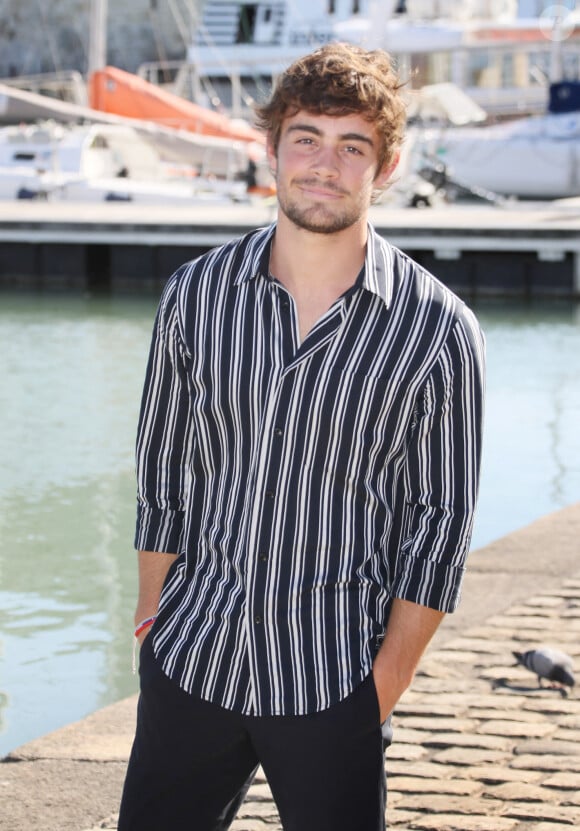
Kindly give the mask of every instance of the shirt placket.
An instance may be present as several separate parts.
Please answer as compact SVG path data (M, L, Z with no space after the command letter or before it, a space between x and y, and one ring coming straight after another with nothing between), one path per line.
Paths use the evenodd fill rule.
M280 563L272 563L272 558L277 556L282 548L282 532L280 518L279 492L284 484L282 477L289 466L296 450L295 441L286 442L287 425L294 414L292 407L293 392L299 376L312 352L328 344L343 318L342 303L338 304L322 325L315 328L300 346L299 329L293 301L283 287L272 286L272 301L276 304L277 314L273 315L272 337L276 344L267 399L261 426L248 528L246 569L246 599L245 622L249 650L252 709L256 714L276 710L282 696L283 657L277 654L275 607L275 597L268 595L273 589L271 572L280 568ZM282 584L280 591L286 590Z

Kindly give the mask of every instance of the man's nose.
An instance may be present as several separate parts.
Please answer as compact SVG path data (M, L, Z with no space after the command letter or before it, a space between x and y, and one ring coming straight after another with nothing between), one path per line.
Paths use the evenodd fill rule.
M313 162L313 169L321 175L334 176L338 174L339 166L338 152L335 147L321 145L314 157Z

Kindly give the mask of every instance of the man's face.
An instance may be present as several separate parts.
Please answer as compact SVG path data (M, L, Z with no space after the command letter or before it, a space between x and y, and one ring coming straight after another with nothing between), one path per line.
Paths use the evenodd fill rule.
M277 154L270 145L268 151L269 162L275 175L280 209L296 226L315 233L332 234L346 229L366 218L373 190L387 181L392 168L377 172L378 162L378 141L374 126L359 114L340 116L319 115L301 111L283 121Z

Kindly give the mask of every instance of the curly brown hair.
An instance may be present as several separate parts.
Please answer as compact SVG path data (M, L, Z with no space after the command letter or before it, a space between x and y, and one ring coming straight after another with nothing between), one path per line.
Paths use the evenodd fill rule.
M390 56L382 50L367 50L354 45L332 42L297 60L280 75L267 102L255 107L256 125L267 133L273 150L277 152L283 120L302 110L312 113L339 116L358 113L376 126L380 141L377 172L394 161L403 138L406 119L405 105L400 94L403 85L394 69Z

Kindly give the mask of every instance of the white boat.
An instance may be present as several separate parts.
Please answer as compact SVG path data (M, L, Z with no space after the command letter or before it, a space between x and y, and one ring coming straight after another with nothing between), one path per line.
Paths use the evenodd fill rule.
M245 146L236 147L225 141L210 138L199 145L196 165L193 151L197 145L186 138L183 148L178 147L164 159L153 141L146 140L135 127L121 124L103 124L69 125L45 121L37 124L8 126L0 129L0 200L35 199L84 202L105 201L127 201L155 204L196 203L209 200L244 201L248 199L246 175L248 158ZM225 175L219 176L214 171L221 171ZM204 170L204 157L208 166Z
M556 7L549 2L526 0L437 0L299 0L206 0L201 22L196 28L185 62L145 63L138 72L145 79L161 84L173 74L172 87L179 95L224 109L239 118L247 115L248 105L270 87L272 80L288 63L316 46L336 39L385 49L393 55L404 77L416 88L437 83L452 83L464 90L491 115L543 111L549 82L561 77L580 78L580 16L577 11L567 10L563 22L552 10L566 8L566 2Z
M423 119L428 109L426 91L453 86L467 92L476 105L484 103L484 115L508 105L509 111L545 110L550 77L580 77L580 25L577 13L566 12L564 21L550 16L553 12L533 17L518 15L517 0L468 0L459 7L453 0L407 0L404 8L394 0L206 0L202 25L198 27L186 62L179 64L173 92L240 117L248 115L248 105L268 88L277 73L316 44L338 39L388 49L400 63L402 75L414 79L407 89L423 95ZM116 177L114 163L108 174L88 175L80 168L65 172L62 164L38 171L10 160L1 169L5 192L48 194L47 198L160 200L202 198L239 198L258 157L258 185L263 189L269 186L262 147L257 158L247 144L206 136L71 105L0 85L0 119L13 120L36 113L66 121L84 120L131 127L163 160L197 165L199 175L188 184L162 181L159 172L145 180L134 176ZM459 128L462 116L479 123L463 101L446 127L412 129L394 195L406 191L410 180L417 180L415 162L422 153L443 162L449 175L470 189L534 198L562 198L578 194L578 114L553 113L491 127ZM144 66L140 76L156 82L168 65ZM424 204L423 182L419 179L409 198ZM441 121L435 111L428 119ZM105 75L107 90L112 83Z
M543 115L525 117L494 125L473 127L440 126L423 128L415 144L426 159L434 160L444 167L451 191L454 182L471 189L477 189L506 197L516 197L523 199L551 200L580 196L580 84L562 83L553 86L549 111Z

